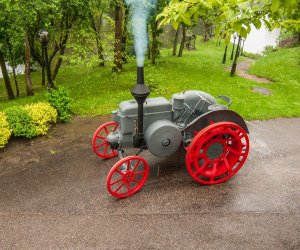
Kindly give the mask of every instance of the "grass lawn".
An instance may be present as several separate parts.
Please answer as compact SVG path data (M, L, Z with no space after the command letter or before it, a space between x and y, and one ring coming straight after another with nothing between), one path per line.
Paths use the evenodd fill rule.
M252 68L251 73L267 77L275 81L273 84L262 84L247 80L237 76L231 77L225 69L232 62L228 60L225 65L221 64L224 46L216 47L214 42L198 44L196 51L184 51L184 56L180 58L172 56L170 50L164 50L156 65L146 62L145 69L145 81L152 91L150 97L159 96L170 98L173 93L180 92L186 88L206 91L214 96L227 95L231 97L233 101L231 109L239 113L247 120L256 119L266 119L278 117L291 117L300 116L300 73L299 58L300 48L282 49L258 60ZM96 66L87 68L83 65L62 67L57 78L57 84L65 87L70 91L72 98L72 111L78 115L93 115L108 114L117 107L119 102L132 98L130 90L135 83L135 61L133 60L124 65L124 69L120 74L112 73L110 67L100 68ZM0 110L12 105L17 105L44 100L46 91L44 87L40 86L40 72L33 72L34 97L25 97L25 89L24 76L19 76L19 82L21 86L21 97L13 101L7 101L3 80L0 80ZM261 86L272 90L273 94L269 97L250 91L253 86ZM228 58L231 52L231 47L228 51Z

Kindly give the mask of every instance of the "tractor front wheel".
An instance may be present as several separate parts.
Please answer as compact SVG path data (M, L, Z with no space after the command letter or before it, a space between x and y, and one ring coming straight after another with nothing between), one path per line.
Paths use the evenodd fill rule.
M111 121L103 124L96 130L93 136L92 141L92 146L94 151L96 155L102 158L107 159L112 158L118 155L117 151L116 151L110 147L109 143L107 142L107 138L108 134L117 130L118 126L119 125L115 122Z
M197 134L189 146L186 156L186 166L189 173L194 180L200 183L211 185L223 182L235 175L241 168L246 161L249 151L249 139L247 133L241 127L234 123L228 122L220 122L209 125L198 133Z
M146 181L149 173L148 166L147 162L142 157L136 156L129 156L122 159L116 163L110 171L107 177L107 188L110 194L118 198L125 198L134 194L140 190Z

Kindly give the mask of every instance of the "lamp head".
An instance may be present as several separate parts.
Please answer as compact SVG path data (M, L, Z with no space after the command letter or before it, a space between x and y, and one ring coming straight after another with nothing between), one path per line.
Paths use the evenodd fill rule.
M45 30L41 30L39 33L40 38L40 42L44 44L47 43L48 43L49 39L48 35L49 33Z

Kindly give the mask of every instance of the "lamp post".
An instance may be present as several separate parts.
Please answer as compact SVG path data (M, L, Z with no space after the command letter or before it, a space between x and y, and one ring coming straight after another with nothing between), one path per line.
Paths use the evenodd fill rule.
M222 63L225 64L226 63L227 49L227 45L226 45L223 57Z
M40 40L42 46L44 57L47 74L47 79L48 83L47 87L49 91L54 88L54 84L52 80L50 64L49 63L47 47L49 40L48 34L49 34L46 30L42 30L39 32Z
M236 50L236 52L234 60L231 71L231 76L234 76L236 71L237 63L237 59L239 55L240 51L241 40L241 36L239 36L238 42Z
M242 40L243 44L241 50L241 51L240 55L243 56L243 52L244 48L245 39Z
M236 38L236 35L233 36L234 40L233 49L232 50L230 60L233 60L234 51Z

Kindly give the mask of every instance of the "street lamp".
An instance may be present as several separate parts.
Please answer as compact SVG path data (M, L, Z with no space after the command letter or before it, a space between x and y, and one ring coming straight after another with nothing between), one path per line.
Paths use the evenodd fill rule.
M52 80L50 64L49 63L47 47L49 40L49 34L46 30L42 30L39 32L40 40L42 46L44 57L47 74L47 75L48 87L47 85L49 92L53 87L54 89L54 84Z
M243 56L243 52L244 48L245 39L242 40L243 44L241 50L241 51L240 55Z
M225 64L226 63L227 49L228 46L226 45L223 57L222 63Z
M233 49L232 50L230 60L233 60L234 51L236 38L237 38L236 35L233 36L234 40Z
M231 76L234 76L236 71L237 63L237 59L239 55L240 51L241 41L241 37L239 34L238 38L238 42L236 50L236 52L234 60L231 71Z

